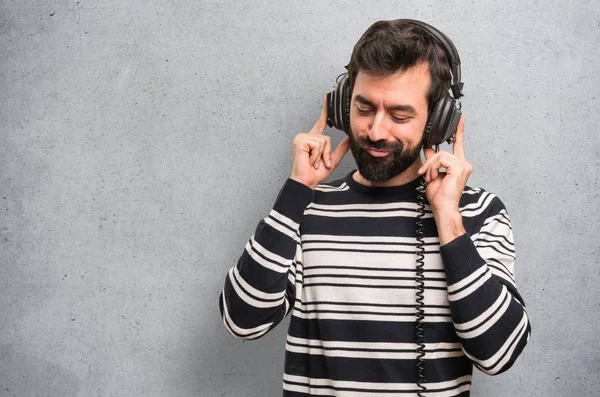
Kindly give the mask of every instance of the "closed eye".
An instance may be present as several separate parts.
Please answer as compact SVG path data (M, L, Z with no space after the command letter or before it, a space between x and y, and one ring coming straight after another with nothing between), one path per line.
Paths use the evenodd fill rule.
M361 108L357 106L356 108L358 113L361 115L370 115L368 114L372 113L372 109L368 108Z
M399 123L405 123L409 121L410 119L410 117L397 117L392 115L391 117L394 122Z
M357 109L358 114L365 116L372 114L374 110L371 108L362 108L358 106L356 106L356 111ZM412 117L399 117L392 115L390 115L391 119L396 123L404 123L408 122L411 118Z

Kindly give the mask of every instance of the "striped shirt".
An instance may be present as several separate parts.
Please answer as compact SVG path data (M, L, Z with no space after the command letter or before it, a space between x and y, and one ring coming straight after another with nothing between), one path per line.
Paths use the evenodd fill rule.
M417 285L415 281L417 258L416 220L418 215L417 190L420 179L401 186L382 188L367 187L354 181L351 173L344 178L312 189L289 178L283 186L269 215L260 222L236 265L228 272L219 302L225 328L235 337L246 340L260 338L290 313L283 381L283 397L295 397L313 395L350 397L415 396L418 391L416 366L417 346L415 333ZM506 209L498 197L486 191L466 187L459 202L466 234L440 247L431 206L425 205L424 306L426 396L469 396L473 365L487 374L498 374L510 368L529 339L530 327L523 300L517 292L514 275L515 252L511 225Z

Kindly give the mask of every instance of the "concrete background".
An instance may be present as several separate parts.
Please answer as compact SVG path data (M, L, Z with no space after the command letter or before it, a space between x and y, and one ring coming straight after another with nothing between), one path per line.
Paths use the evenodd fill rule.
M473 396L598 396L600 365L599 219L600 115L597 105L600 93L600 8L597 1L494 1L453 3L448 1L256 2L168 0L1 1L0 12L0 396L229 396L280 396L286 322L259 341L244 343L230 338L219 321L217 298L226 272L234 264L260 218L266 215L291 168L291 142L296 133L308 130L319 116L321 99L346 64L355 41L377 19L417 18L435 25L452 38L461 54L465 84L466 150L475 168L470 184L497 193L506 204L513 220L518 253L517 278L534 327L531 342L512 370L498 377L475 376ZM334 176L346 174L354 164L349 155ZM329 131L339 141L340 132Z

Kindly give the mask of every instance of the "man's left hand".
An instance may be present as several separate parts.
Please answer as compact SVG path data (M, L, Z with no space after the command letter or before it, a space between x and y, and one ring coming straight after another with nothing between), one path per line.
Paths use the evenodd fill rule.
M472 165L466 161L463 143L464 139L464 117L461 117L457 126L453 148L453 153L442 151L436 153L433 148L424 148L426 162L419 169L419 174L424 175L427 184L426 191L427 198L432 208L438 228L441 244L447 241L459 236L455 234L463 232L462 221L459 210L459 204L462 193L469 177L472 172ZM445 167L445 171L440 170Z

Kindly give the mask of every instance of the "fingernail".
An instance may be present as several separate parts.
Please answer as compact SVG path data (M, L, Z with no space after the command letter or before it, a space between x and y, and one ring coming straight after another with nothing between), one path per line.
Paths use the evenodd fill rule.
M320 160L318 160L315 164L315 169L318 169L320 164Z
M332 166L332 162L330 158L327 162L327 166L330 168Z

